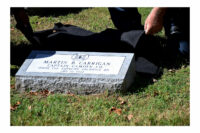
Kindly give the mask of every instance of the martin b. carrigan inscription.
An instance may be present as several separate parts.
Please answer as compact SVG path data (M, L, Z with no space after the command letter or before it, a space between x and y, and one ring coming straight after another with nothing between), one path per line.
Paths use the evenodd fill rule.
M41 54L38 54L31 64L27 70L27 72L42 72L61 73L70 73L89 74L118 74L125 57L107 56L92 56L88 54L83 54L63 55L55 55L50 57L42 58L40 58L45 56Z

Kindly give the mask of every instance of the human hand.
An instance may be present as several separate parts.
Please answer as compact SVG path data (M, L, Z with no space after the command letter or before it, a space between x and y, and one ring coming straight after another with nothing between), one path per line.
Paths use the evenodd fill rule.
M146 34L151 35L152 35L162 30L163 24L163 17L165 13L166 9L167 8L163 8L155 7L155 9L154 7L148 16L145 21L145 24L144 29Z

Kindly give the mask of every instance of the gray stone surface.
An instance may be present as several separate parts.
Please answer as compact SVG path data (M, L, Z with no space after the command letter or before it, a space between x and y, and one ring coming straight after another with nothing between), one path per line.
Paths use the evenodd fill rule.
M132 85L134 81L135 71L135 67L134 54L128 53L112 53L90 52L78 52L56 51L32 51L19 70L16 74L16 88L19 92L30 91L48 90L52 92L66 93L68 92L78 94L93 94L102 93L105 91L114 92L118 90L124 91Z

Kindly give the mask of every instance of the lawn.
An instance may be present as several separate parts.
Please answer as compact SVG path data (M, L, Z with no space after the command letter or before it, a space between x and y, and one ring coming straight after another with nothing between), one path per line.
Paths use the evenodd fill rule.
M57 94L53 94L47 91L18 93L15 89L15 74L32 49L31 50L31 45L21 33L15 27L16 23L12 15L11 18L11 29L11 49L10 98L10 125L15 126L50 126L54 125L61 126L67 126L69 125L78 126L132 126L137 125L141 126L150 125L169 125L190 126L190 65L187 63L181 63L177 61L179 67L164 67L162 77L156 77L146 80L148 78L141 75L137 75L135 85L126 93L119 92L112 94L106 92L102 94L94 95ZM110 15L107 8L78 8L74 9L67 9L55 12L48 12L48 15L44 10L38 9L29 9L30 21L34 31L44 30L53 27L54 23L60 22L64 24L70 24L78 26L94 32L99 32L109 28L115 28L110 17ZM139 11L142 15L142 22L144 25L144 21L151 9L152 8L139 8ZM156 35L164 39L165 39L163 30ZM21 53L17 52L22 48L27 48Z

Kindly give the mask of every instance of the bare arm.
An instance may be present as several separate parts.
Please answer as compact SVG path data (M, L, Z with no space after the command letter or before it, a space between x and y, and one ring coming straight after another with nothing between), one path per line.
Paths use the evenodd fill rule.
M166 8L156 7L155 8L154 7L148 16L145 21L145 24L144 29L146 34L150 34L152 35L162 30L163 24L163 18L165 14L166 10Z

